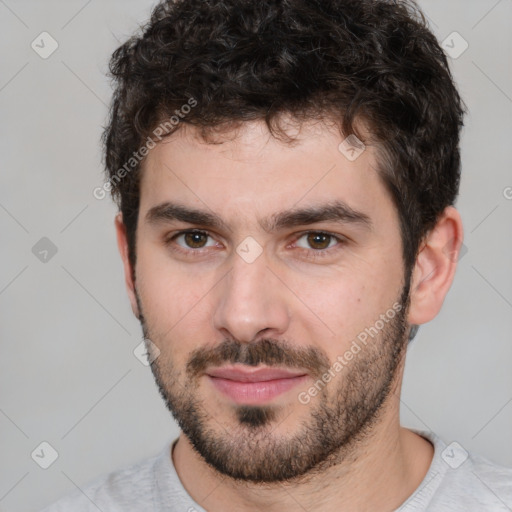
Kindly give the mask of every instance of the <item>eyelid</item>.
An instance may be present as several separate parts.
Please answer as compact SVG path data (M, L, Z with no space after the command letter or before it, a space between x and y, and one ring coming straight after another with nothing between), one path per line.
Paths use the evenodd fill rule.
M294 235L294 243L301 238L306 235L312 234L320 234L329 236L335 239L340 243L346 243L350 240L345 236L338 233L332 233L332 232L320 229L309 229ZM315 251L320 253L320 250Z
M311 229L309 230L305 230L294 234L294 241L299 239L306 235L313 233L318 234L322 234L330 236L336 239L341 242L349 240L346 236L337 233L333 233L329 231L318 229ZM206 229L196 228L190 228L174 232L164 237L166 241L170 241L176 238L181 235L191 233L197 233L204 234L210 237L214 237L210 231Z
M302 259L311 261L312 262L320 262L327 258L331 258L335 256L346 246L349 241L348 239L342 235L323 230L308 230L296 235L292 244L295 245L298 240L307 235L312 234L317 234L326 235L334 239L338 243L323 249L318 249L299 247L295 246L294 249L300 251Z
M338 243L331 247L323 249L309 249L301 247L297 247L297 249L308 254L306 258L312 259L330 255L342 246L348 243L349 239L343 235L319 229L309 229L294 234L292 245L306 235L313 234L320 234L329 236L335 239ZM170 246L179 236L185 235L191 233L199 233L215 240L215 236L208 230L199 228L190 228L174 232L164 237L165 244ZM199 255L216 246L212 245L195 249L182 246L178 244L174 244L178 247L172 249L187 255Z
M203 229L195 228L191 228L189 229L181 230L168 235L164 237L165 244L169 244L174 241L181 236L189 234L201 234L215 241L215 237L208 231ZM194 251L192 252L197 252L201 249L208 247L213 247L211 246L207 246L197 249L187 248L183 246L178 246L185 250Z

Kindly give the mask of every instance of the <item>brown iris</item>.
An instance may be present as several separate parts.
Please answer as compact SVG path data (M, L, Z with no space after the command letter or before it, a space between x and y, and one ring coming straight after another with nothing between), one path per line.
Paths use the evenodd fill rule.
M328 234L322 233L309 233L307 237L308 244L314 249L325 249L329 246L332 236Z
M207 234L200 232L189 232L184 234L184 239L187 245L191 248L201 248L205 246L207 239Z

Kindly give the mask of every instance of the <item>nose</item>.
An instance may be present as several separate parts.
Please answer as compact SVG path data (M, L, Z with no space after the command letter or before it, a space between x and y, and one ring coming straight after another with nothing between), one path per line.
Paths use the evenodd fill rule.
M283 334L288 329L290 318L290 313L283 284L270 269L264 252L255 261L248 263L237 254L233 254L231 270L216 288L215 309L213 317L214 328L222 333L224 337L233 338L241 342L250 342L261 336L274 337Z

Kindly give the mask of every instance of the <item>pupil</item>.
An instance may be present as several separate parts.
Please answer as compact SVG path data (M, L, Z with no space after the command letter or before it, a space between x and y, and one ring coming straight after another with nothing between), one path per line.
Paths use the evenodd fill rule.
M200 233L187 233L185 236L186 244L194 248L198 248L203 246L204 244L204 234Z
M310 234L308 237L308 242L313 248L318 249L323 249L327 247L328 247L330 239L330 235L315 233L317 234Z

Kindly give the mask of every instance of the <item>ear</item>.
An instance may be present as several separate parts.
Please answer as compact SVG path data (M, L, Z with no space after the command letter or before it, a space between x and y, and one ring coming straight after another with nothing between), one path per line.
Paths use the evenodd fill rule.
M124 268L125 282L133 313L138 319L140 316L135 293L135 284L133 278L134 272L128 256L128 242L126 234L126 227L123 221L122 213L118 213L115 218L115 224L118 248L121 256Z
M455 273L463 239L463 227L459 212L453 207L449 206L444 211L434 228L428 234L421 244L413 271L411 285L411 300L408 318L409 324L416 325L425 323L433 319L440 311L446 295L452 283Z

